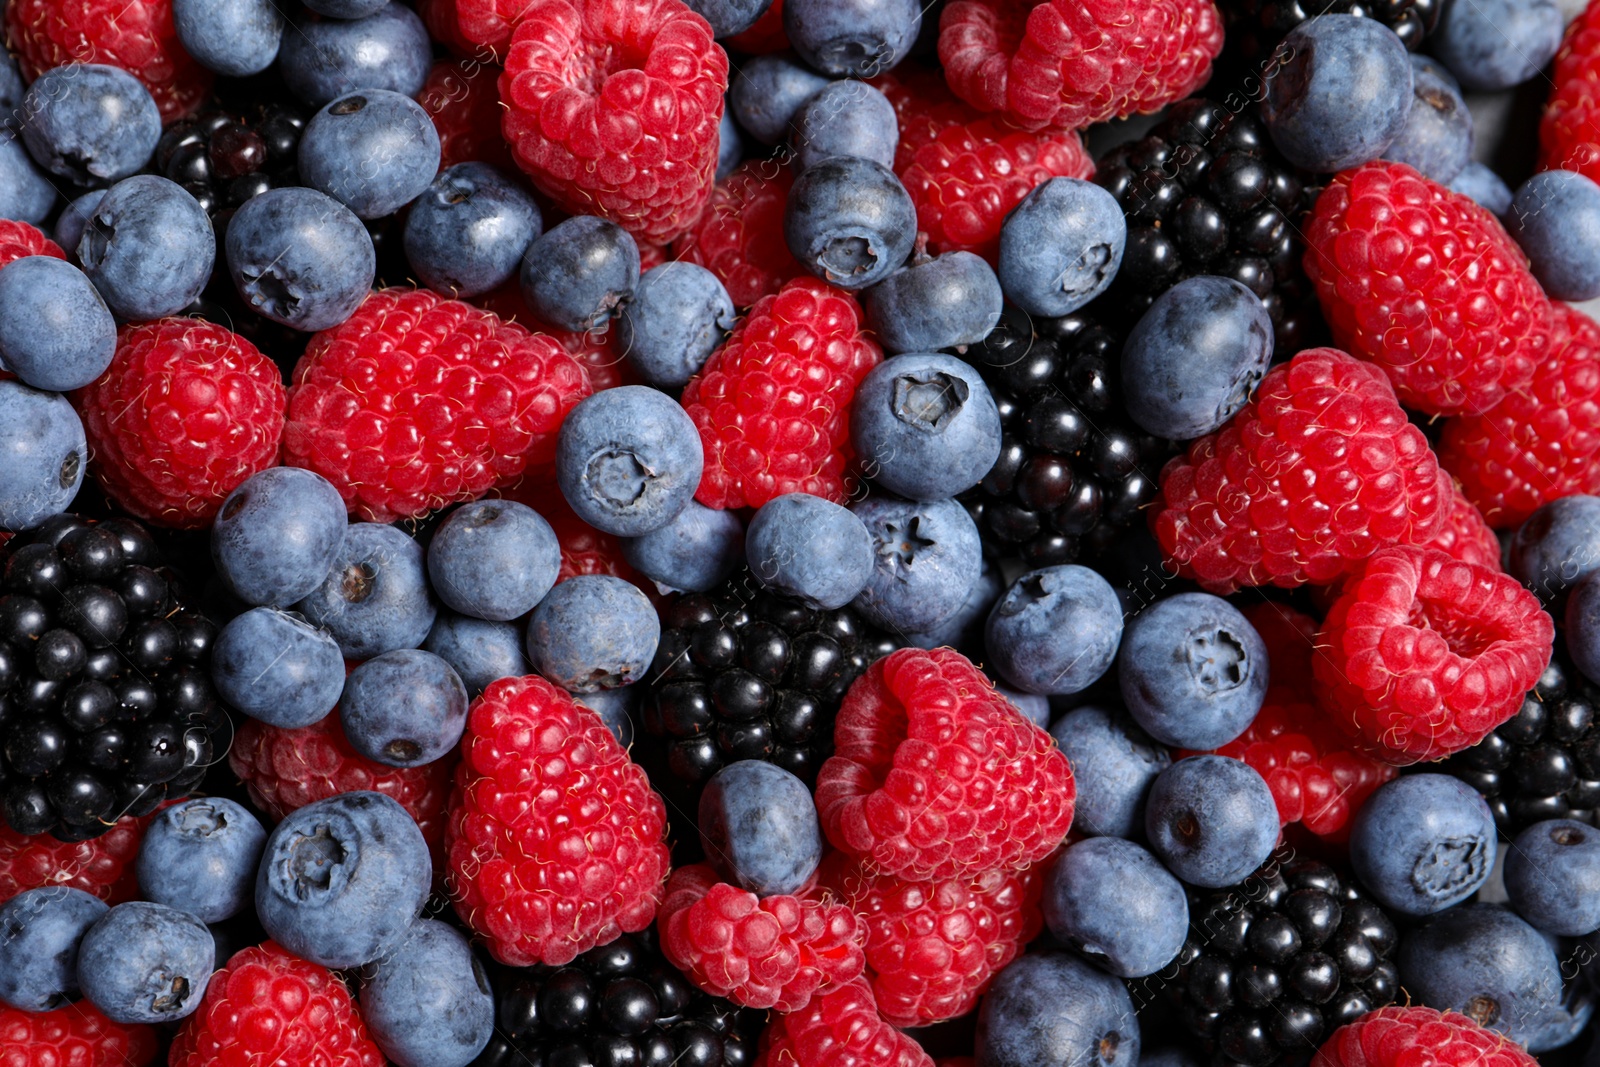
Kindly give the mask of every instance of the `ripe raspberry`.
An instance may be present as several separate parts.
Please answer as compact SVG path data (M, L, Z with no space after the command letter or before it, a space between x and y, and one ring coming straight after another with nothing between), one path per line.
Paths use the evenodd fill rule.
M529 0L513 34L499 90L506 107L502 128L517 161L539 189L573 214L601 214L646 240L660 243L683 233L701 215L713 185L728 72L727 54L713 40L709 24L679 0Z
M1100 0L1089 5L1078 0L954 0L943 9L937 50L953 92L983 112L1001 112L1014 124L1030 130L1050 126L1077 130L1111 118L1155 111L1185 97L1206 81L1223 43L1223 22L1212 0Z
M165 123L194 112L210 92L214 75L195 61L179 44L173 21L171 0L11 0L5 11L10 50L20 62L24 76L30 81L49 69L72 63L96 63L120 67L137 77L150 92Z
M1541 169L1564 169L1576 171L1595 180L1600 180L1600 6L1589 4L1578 18L1569 24L1564 41L1555 59L1552 74L1554 87L1545 105L1539 132Z
M659 927L663 953L703 991L746 1007L791 1012L804 1008L816 995L825 994L860 977L864 969L861 922L849 907L784 894L759 898L753 893L720 881L711 866L698 864L674 870L661 906Z
M639 380L616 345L617 330L609 329L579 332L561 330L542 322L528 310L517 280L514 278L498 288L469 301L509 322L519 323L531 332L547 336L557 341L587 371L593 393L624 384L637 384ZM640 245L641 254L655 246Z
M476 56L486 51L493 56L503 56L510 44L512 34L527 12L535 6L535 0L436 0L440 9L429 23L431 35L436 25L449 32L453 22L454 33L445 32L444 38L448 43L454 36L468 43L467 51Z
M1480 1026L1467 1015L1417 1005L1408 1007L1394 1006L1372 1011L1335 1031L1316 1054L1312 1067L1443 1067L1450 1064L1477 1067L1537 1067L1538 1060L1500 1033Z
M939 69L907 63L870 80L887 98L895 110L899 134L893 168L898 175L909 166L917 150L930 143L946 128L972 122L981 117L979 112L953 94Z
M1306 231L1304 265L1338 345L1357 355L1384 368L1402 401L1421 412L1444 415L1486 411L1508 393L1525 386L1550 347L1552 308L1527 266L1527 261L1489 211L1398 163L1374 162L1340 173L1319 196Z
M33 887L62 886L83 890L113 905L140 897L134 866L148 818L122 817L105 833L86 841L67 843L48 835L24 836L16 833L0 818L0 903Z
M860 978L828 994L815 997L804 1010L773 1017L764 1030L755 1067L933 1067L933 1061L915 1040L894 1028L879 1015L870 985Z
M115 356L105 375L71 395L96 460L91 469L105 492L131 514L164 526L189 529L207 527L228 494L252 474L276 464L284 425L285 393L279 368L247 340L221 326L198 319L170 318L120 328Z
M1456 559L1495 570L1501 569L1501 548L1497 538L1476 507L1452 483L1452 494L1446 520L1439 534L1422 546L1441 550Z
M821 767L816 792L817 809L826 835L834 846L861 860L865 871L917 880L941 880L1025 866L1044 858L1061 843L1071 824L1076 792L1070 765L1048 734L1022 717L967 658L945 647L929 651L907 648L876 661L846 694L835 724L835 754Z
M1303 690L1312 683L1312 656L1318 624L1313 617L1276 601L1262 601L1240 607L1242 612L1263 640L1269 657L1271 686L1280 685Z
M772 0L771 4L755 23L745 30L726 39L728 46L747 55L759 55L780 51L791 46L782 23L783 0Z
M1550 660L1554 626L1534 595L1503 572L1454 560L1441 551L1409 547L1381 550L1349 579L1318 633L1314 692L1318 705L1364 752L1393 765L1440 759L1470 747L1515 714Z
M994 870L973 877L930 882L911 882L892 877L871 877L841 853L831 853L824 862L820 879L854 909L865 925L867 973L880 1011L886 1020L899 1027L918 1027L957 1017L971 1011L995 974L1011 962L1042 929L1040 867L1021 872Z
M159 1048L154 1027L139 1025L125 1025L112 1022L86 1001L42 1013L23 1012L0 1003L0 1065L7 1067L148 1067L156 1058Z
M706 210L692 228L672 243L673 258L705 266L722 281L735 305L742 309L778 292L785 283L805 273L788 249L783 233L784 210L793 175L789 167L771 161L753 160L745 162L716 184Z
M1268 372L1251 401L1220 430L1192 443L1186 454L1170 460L1161 474L1162 505L1151 524L1163 551L1182 573L1221 593L1249 585L1327 584L1385 545L1424 543L1438 534L1448 513L1450 485L1420 430L1409 423L1382 371L1335 349L1310 349Z
M532 676L495 681L472 706L450 806L446 843L451 871L451 892L458 915L483 939L494 958L509 966L562 965L591 948L646 928L655 916L669 868L664 804L599 717L541 678Z
M40 230L23 221L0 219L0 269L19 258L41 255L66 260L63 250Z
M469 161L482 161L509 171L515 167L501 131L501 110L497 85L500 69L471 59L439 62L434 65L417 100L432 118L441 142L441 169Z
M849 439L849 408L859 381L883 358L880 347L865 334L860 306L851 295L810 277L789 282L777 295L761 298L683 391L682 403L700 431L704 448L704 474L695 498L711 508L759 507L778 495L802 491L837 502L846 498L845 471L854 454Z
M315 336L296 367L284 437L284 462L311 469L332 481L354 514L373 522L418 516L453 502L475 499L553 462L556 434L566 413L591 391L585 371L554 341L466 304L422 290L391 288L373 292L346 323Z
M170 1049L168 1067L278 1067L295 1063L320 1067L383 1067L386 1061L367 1030L345 985L329 969L294 956L271 940L239 951L211 978L200 1007L185 1020Z
M457 17L458 0L417 0L415 8L432 40L443 45L452 53L477 58L480 54L480 47L464 35ZM491 54L486 48L482 53L484 58Z

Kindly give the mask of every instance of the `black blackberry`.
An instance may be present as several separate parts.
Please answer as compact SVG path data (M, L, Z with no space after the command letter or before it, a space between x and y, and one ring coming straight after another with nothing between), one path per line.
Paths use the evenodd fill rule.
M0 582L0 786L6 822L20 834L49 832L66 841L96 837L122 814L145 815L163 801L188 795L231 741L231 720L213 691L208 663L216 632L209 620L186 608L178 574L162 564L155 540L143 525L123 517L97 522L71 514L58 516L6 545Z
M1253 107L1235 108L1199 97L1176 104L1146 138L1116 147L1100 160L1095 180L1116 197L1128 220L1127 249L1111 289L1094 306L1116 326L1131 327L1157 297L1183 279L1200 274L1234 278L1254 291L1266 306L1275 326L1276 350L1284 359L1308 345L1321 325L1313 290L1301 266L1304 244L1299 231L1300 216L1314 204L1315 194L1307 179L1277 153Z
M503 971L496 984L498 1024L490 1042L470 1067L747 1067L754 1063L762 1013L739 1009L730 1002L701 993L659 953L650 930L591 950L562 968L539 967Z
M1178 975L1165 988L1183 1023L1217 1065L1245 1064L1255 1067L1306 1063L1329 1033L1367 1012L1391 1004L1399 991L1398 969L1391 958L1399 937L1391 918L1349 881L1319 862L1300 862L1281 868L1275 858L1238 886L1190 894L1191 935L1178 956Z
M1393 30L1409 50L1416 51L1428 35L1436 29L1444 7L1444 0L1217 0L1226 23L1225 71L1262 75L1261 67L1285 35L1302 22L1322 14L1347 14L1377 19Z
M159 173L186 188L214 218L237 207L267 189L299 184L296 163L299 140L308 119L304 112L290 104L275 101L211 110L167 127L158 143L154 163Z

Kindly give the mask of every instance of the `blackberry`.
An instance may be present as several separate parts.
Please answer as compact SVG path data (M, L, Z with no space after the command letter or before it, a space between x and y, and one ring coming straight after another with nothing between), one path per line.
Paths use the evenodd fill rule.
M267 189L299 184L296 161L299 141L308 117L290 104L275 102L254 102L235 108L222 107L170 125L159 140L154 161L158 172L188 190L213 218L231 211Z
M203 616L186 608L179 575L163 564L151 533L136 521L122 517L98 522L68 513L6 544L0 581L0 788L7 823L26 836L48 831L68 842L98 836L122 815L145 815L165 800L182 798L195 788L231 740L231 721L211 686L209 660L216 630Z
M1394 31L1409 50L1416 51L1430 33L1436 29L1444 7L1444 0L1217 0L1227 27L1224 69L1260 76L1262 66L1285 35L1301 23L1322 14L1347 14L1377 19Z
M1164 989L1184 1025L1216 1064L1258 1067L1306 1063L1330 1033L1367 1012L1393 1003L1399 990L1398 970L1391 957L1399 938L1394 922L1378 905L1324 863L1306 861L1283 867L1274 858L1240 885L1216 891L1190 893L1191 935L1177 958L1178 974Z
M756 1039L762 1015L700 992L660 954L651 929L595 948L561 968L540 967L503 971L496 983L498 1024L490 1042L470 1067L748 1067L756 1060Z

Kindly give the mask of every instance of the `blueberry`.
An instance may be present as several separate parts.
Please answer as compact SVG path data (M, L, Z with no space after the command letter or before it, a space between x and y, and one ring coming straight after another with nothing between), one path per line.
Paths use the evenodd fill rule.
M1125 983L1068 952L1032 951L1011 963L998 974L984 999L977 1021L977 1062L985 1067L1039 1067L1047 1063L1077 1067L1122 1067L1139 1063L1140 1027Z
M77 197L63 209L56 222L53 234L56 243L71 256L75 257L84 232L92 215L108 190L96 189Z
M51 886L25 890L0 904L0 1003L24 1012L45 1012L66 1006L79 997L77 962L79 946L85 932L110 910L106 904L88 892L64 886Z
M252 890L267 834L255 816L235 801L219 797L191 799L161 810L150 823L141 842L135 869L144 898L193 915L205 923L218 923L252 907Z
M336 488L318 474L301 468L273 467L251 476L229 494L220 508L212 530L212 555L219 577L231 592L247 604L286 607L312 593L328 574L342 550L347 530L346 508Z
M1550 934L1579 937L1600 929L1600 831L1591 825L1567 818L1538 822L1519 833L1505 857L1504 884L1512 907L1535 928Z
M1600 578L1595 578L1595 572L1591 572L1573 587L1566 604L1564 616L1564 641L1568 653L1581 673L1590 680L1600 676Z
M753 575L766 587L796 598L814 609L835 610L855 599L870 580L874 566L872 538L862 520L842 506L806 493L789 493L774 498L759 508L750 521L744 550Z
M1435 182L1448 183L1457 176L1470 160L1473 143L1473 118L1453 78L1435 60L1412 54L1414 96L1404 128L1382 155L1385 159L1410 165Z
M1184 886L1145 848L1119 837L1093 837L1071 845L1058 856L1046 875L1042 905L1044 917L1052 936L1111 973L1128 978L1151 975L1171 962L1182 948L1188 933L1189 915Z
M287 88L311 107L320 107L353 91L373 89L390 90L413 98L421 92L432 66L432 46L423 22L410 8L392 0L370 15L355 20L298 19L284 27L278 65Z
M668 395L646 386L623 386L602 391L580 402L568 415L557 438L556 476L563 496L580 518L606 533L634 538L665 526L685 508L699 486L704 465L700 434L684 409Z
M558 584L535 610L528 623L526 652L534 668L550 681L574 693L629 685L643 677L655 654L661 635L660 621L650 600L633 584L607 575L581 575Z
M104 373L116 351L116 323L97 290L81 271L62 260L45 256L26 256L0 268L0 359L20 380L38 389L62 392L88 385Z
M216 240L209 216L192 195L168 179L152 175L138 175L115 184L93 211L76 252L85 272L117 315L126 320L141 321L170 316L193 303L209 281L216 252Z
M750 27L765 13L775 0L686 0L687 5L710 23L715 37L720 39L737 34Z
M887 72L907 56L921 32L923 5L916 0L787 0L782 12L785 34L802 59L817 70L837 76L868 78Z
M428 847L411 816L392 797L369 791L355 791L314 802L288 814L269 835L255 885L256 912L266 933L293 954L334 969L348 968L381 959L403 942L427 899L432 877Z
M1135 721L1156 740L1168 745L1196 750L1216 749L1238 737L1254 720L1264 701L1269 679L1266 645L1246 618L1228 602L1205 593L1182 593L1163 599L1133 617L1127 624L1119 656L1119 683L1124 702Z
M285 19L273 0L172 0L172 17L177 36L185 51L204 67L229 77L243 77L265 71L277 59Z
M892 171L875 161L841 155L818 161L796 178L785 203L784 236L790 252L808 272L847 290L862 289L881 281L907 260L914 243L916 230L915 211L911 198Z
M378 763L401 768L417 767L432 763L455 749L465 729L469 698L465 685L449 663L435 654L418 649L401 649L380 654L356 667L346 680L340 705L340 719L346 738L359 754Z
M725 178L742 162L744 149L740 132L729 105L725 104L725 108L719 124L718 141L718 159L714 178L719 181Z
M918 500L945 500L978 484L1000 456L1001 428L998 408L981 375L969 364L946 354L919 352L895 356L874 367L857 386L851 420L851 438L864 469L876 484L903 497Z
M408 262L424 285L449 298L468 298L494 290L516 274L524 253L542 230L542 216L531 195L495 167L482 162L464 162L442 170L412 206L405 223L403 243Z
M334 707L344 686L345 672L343 656L336 641L326 632L310 625L301 616L269 607L255 607L235 617L224 626L214 643L211 661L211 676L219 694L230 706L258 720L283 729L301 728L322 720Z
M1546 1013L1544 1020L1528 1039L1527 1051L1536 1055L1571 1044L1587 1033L1596 1008L1596 1002L1580 983L1568 985L1573 992L1568 1001ZM1595 1054L1591 1045L1591 1061Z
M392 650L417 648L423 641L434 623L437 607L426 579L423 550L419 544L396 527L372 523L350 524L343 542L322 581L296 608L314 625L329 630L347 659L364 660Z
M1180 760L1161 772L1149 789L1145 815L1145 830L1152 849L1174 874L1192 885L1213 889L1235 884L1257 869L1270 855L1280 832L1279 814L1271 792L1261 774L1243 761L1215 755L1199 755Z
M703 592L721 585L744 561L745 529L737 514L731 511L710 509L693 500L665 526L635 538L624 538L621 543L623 556L636 571L663 586L685 592Z
M15 59L0 42L0 128L11 128L21 119L15 113L22 103L26 90L26 85Z
M78 949L77 979L84 997L113 1022L128 1024L174 1022L191 1014L200 1004L215 965L214 941L200 919L162 904L138 901L115 905L84 934Z
M1126 246L1127 228L1124 213L1114 196L1096 183L1065 177L1047 179L1027 194L1007 216L1001 228L998 262L999 282L1010 300L1033 315L1060 317L1080 308L1108 289L1118 272Z
M304 5L310 10L332 18L350 20L363 18L376 13L386 6L387 0L305 0Z
M355 214L338 202L310 188L275 188L254 196L238 209L227 227L225 246L230 277L245 303L263 317L301 331L312 332L333 328L349 318L371 290L377 261L370 235Z
M1533 273L1551 298L1567 301L1586 301L1600 295L1600 186L1584 175L1565 170L1549 170L1534 175L1518 189L1505 219L1507 230L1528 256Z
M986 623L985 643L993 666L1007 682L1026 692L1065 695L1081 691L1103 676L1114 662L1123 631L1122 611L1115 592L1100 574L1083 566L1061 565L1031 571L1020 576L994 606Z
M802 889L821 863L822 835L811 792L797 776L769 762L743 759L723 767L706 785L698 804L698 825L703 852L729 881L762 897L797 893Z
M1450 190L1467 196L1496 216L1504 218L1510 210L1513 200L1513 193L1504 181L1490 167L1472 160L1449 183Z
M1563 606L1568 591L1590 573L1600 569L1600 497L1577 495L1551 501L1537 509L1517 530L1511 539L1507 571L1548 605Z
M457 508L436 531L427 552L429 578L440 601L457 612L493 621L509 621L530 612L555 584L561 567L561 546L548 522L528 506L511 500L483 500Z
M1294 165L1316 172L1335 172L1378 158L1403 131L1413 97L1413 74L1408 52L1394 32L1377 19L1345 14L1324 14L1300 23L1285 37L1271 61L1278 69L1268 77L1260 111L1275 145Z
M1167 749L1146 736L1126 714L1094 705L1086 705L1069 711L1049 728L1071 766L1078 793L1073 828L1080 833L1134 839L1143 835L1146 800L1155 778L1172 763Z
M1495 860L1497 836L1494 819L1486 801L1470 786L1450 775L1427 773L1400 777L1384 784L1372 794L1351 822L1350 864L1361 881L1383 905L1404 915L1427 915L1470 898L1488 879Z
M524 637L519 627L503 622L491 622L441 610L423 645L424 649L437 655L452 666L473 698L496 680L507 677L522 677L532 672L524 653Z
M604 689L593 692L572 694L574 701L595 712L624 749L631 746L634 738L634 712L637 704L640 687L629 686L615 689Z
M955 251L898 269L864 294L867 320L885 351L892 354L954 348L980 343L999 322L1004 298L994 271L983 258L966 251Z
M1557 0L1474 0L1445 4L1437 29L1427 37L1431 51L1455 76L1463 87L1470 90L1492 91L1510 88L1535 78L1555 56L1561 42L1565 21Z
M365 89L334 99L315 114L305 128L298 148L298 169L303 183L348 206L359 218L372 219L390 215L425 192L440 169L441 149L438 133L428 112L406 95L381 89Z
M617 321L617 343L630 364L647 384L666 389L682 388L697 373L736 322L735 306L720 280L705 267L687 262L667 262L642 274L633 295L623 306Z
M87 445L82 422L66 398L57 393L37 391L16 381L0 381L0 528L14 531L31 529L52 516L63 512L77 495L87 465Z
M81 186L109 184L137 173L150 160L161 134L161 116L147 89L132 75L117 67L95 64L70 64L45 71L30 85L23 104L22 139L35 160L46 171Z
M850 509L865 525L872 540L874 566L866 586L853 603L857 611L869 622L881 628L896 631L922 632L932 629L959 610L982 574L982 549L977 527L963 505L951 500L928 503L908 502L877 494L852 504Z
M828 84L805 101L795 114L791 136L796 170L802 170L823 159L834 156L853 156L875 161L886 167L893 168L899 134L897 117L893 106L880 90L862 81L842 80Z
M465 1067L474 1062L494 1034L495 998L487 976L464 935L442 921L420 919L402 943L374 965L361 986L360 1016L387 1059L400 1067Z
M562 330L585 331L606 325L622 303L631 297L640 281L640 257L634 237L612 221L595 216L575 216L561 222L534 240L522 258L520 290L530 310L541 320Z
M0 218L19 220L35 225L42 225L51 212L57 197L55 186L36 165L17 135L9 130L0 128Z
M962 650L978 650L982 647L984 625L990 611L1005 589L999 568L984 560L981 566L980 576L957 611L929 630L898 635L906 646L927 649L949 646Z
M829 79L809 69L789 51L753 57L733 76L728 103L741 127L763 144L774 146L787 139L799 110L806 101L830 83Z

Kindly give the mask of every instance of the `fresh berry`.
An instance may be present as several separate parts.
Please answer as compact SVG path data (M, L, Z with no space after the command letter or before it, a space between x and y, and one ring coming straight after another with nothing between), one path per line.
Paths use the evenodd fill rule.
M1081 835L1103 835L1134 839L1143 833L1145 800L1152 782L1172 761L1167 749L1146 736L1125 712L1089 704L1076 708L1059 718L1049 728L1072 767L1078 794L1075 806L1074 829Z
M1595 253L1594 240L1600 228L1600 186L1586 176L1565 169L1537 173L1520 186L1505 217L1506 228L1530 260L1530 268L1548 296L1555 300L1586 301L1600 296L1600 254Z
M420 94L434 61L426 25L408 5L390 1L368 15L357 18L320 18L308 13L292 19L282 36L277 67L287 87L313 110L356 90L388 90L412 97Z
M1003 310L1004 293L992 266L971 252L957 251L931 258L914 255L911 262L871 289L864 298L868 320L887 353L894 354L952 349L965 353L968 346L983 342L998 322Z
M453 511L435 531L427 550L430 586L447 606L461 613L488 620L509 621L525 615L542 601L555 583L561 563L559 542L549 523L534 510L514 501L491 500L469 504Z
M523 257L520 278L522 294L530 310L542 320L572 331L604 329L623 303L631 299L641 277L641 259L635 237L614 221L595 215L576 215L559 223L535 238Z
M564 499L584 521L608 533L625 537L640 536L667 525L695 496L704 470L703 446L694 421L668 394L643 385L628 385L593 394L575 405L562 424L555 455L555 473Z
M915 1040L892 1027L878 1012L871 986L860 978L831 993L814 998L805 1010L773 1017L761 1037L761 1055L755 1062L757 1067L930 1067L933 1061Z
M949 499L977 485L1001 454L1001 425L997 405L977 369L964 361L939 353L915 352L896 356L871 369L858 384L850 425L853 448L876 485L908 499L929 502Z
M971 517L957 501L946 499L930 503L913 503L878 494L856 502L851 510L863 521L872 540L874 561L869 581L854 605L874 624L897 633L928 633L956 617L980 583L984 564L979 533Z
M440 146L437 132L428 113L412 98L389 90L367 88L340 97L322 107L307 123L297 152L301 183L336 199L365 221L392 215L424 192L440 168Z
M1208 754L1179 760L1158 774L1148 794L1144 826L1151 849L1173 873L1190 885L1215 888L1238 883L1267 860L1280 834L1275 801L1263 777L1246 763Z
M1360 0L1292 0L1286 3L1275 0L1218 0L1227 25L1227 52L1230 58L1254 65L1265 63L1284 36L1291 30L1312 18L1326 14L1354 14L1377 19L1392 30L1409 50L1415 51L1437 26L1444 5L1442 0L1387 0L1379 5Z
M794 177L790 166L753 160L743 164L727 177L716 183L705 211L692 228L671 244L675 258L707 267L722 281L737 308L748 308L764 297L777 294L786 282L805 273L783 240L784 207Z
M0 275L0 356L8 370L29 387L43 391L62 392L90 384L107 370L116 351L116 323L95 283L65 260L47 256L29 256L8 266Z
M1545 105L1539 131L1541 167L1572 170L1593 178L1600 177L1600 6L1587 6L1568 27L1551 75L1554 86Z
M1593 889L1600 880L1600 849L1594 826L1568 818L1538 822L1518 835L1507 854L1504 874L1510 906L1538 930L1562 936L1582 936L1600 928L1600 894Z
M1123 632L1123 606L1116 592L1102 574L1083 566L1068 564L1043 568L1020 575L995 603L984 628L984 643L994 670L1003 681L1026 693L1044 695L1068 695L1085 690L1103 676L1113 664Z
M1584 495L1561 496L1541 506L1513 532L1506 557L1507 571L1554 609L1562 609L1572 590L1600 565L1600 556L1591 547L1600 543L1600 497Z
M807 65L832 77L868 78L894 67L908 55L922 28L923 5L914 0L861 0L842 6L834 0L787 0L783 13L784 32L796 52Z
M21 125L21 140L44 171L79 186L116 182L140 171L150 159L161 134L161 116L148 91L134 76L115 66L93 63L44 70L28 89L19 113L27 118Z
M1110 192L1090 182L1073 178L1050 178L1029 192L1005 218L1000 231L996 268L1003 289L1020 309L1040 317L1058 317L1079 310L1108 289L1119 270L1125 252L1128 227L1121 208Z
M685 592L707 592L723 584L744 563L745 525L736 512L707 508L695 501L691 501L668 525L622 543L624 558L646 581L636 582L647 589L650 583Z
M168 126L157 145L154 161L159 173L184 187L214 219L229 208L235 208L267 189L299 184L296 169L296 154L307 116L290 102L247 103L229 111L212 111Z
M438 604L427 584L423 547L399 527L375 523L352 523L329 571L317 587L294 608L313 625L328 631L348 660L361 661L398 649L414 649L424 641L437 616Z
M485 1048L495 1027L495 1000L486 975L467 939L459 930L441 920L419 919L402 945L372 966L363 979L360 995L360 1013L378 1045L394 1062L462 1064Z
M0 1005L41 1012L69 1005L82 997L77 972L78 947L85 933L111 910L104 902L82 890L55 886L28 890L0 904L0 927L8 935L0 944Z
M1501 565L1501 546L1493 531L1485 520L1483 514L1463 495L1458 487L1453 487L1452 500L1446 521L1439 534L1421 547L1440 549L1458 560L1497 570Z
M370 233L348 208L322 193L301 186L272 189L252 197L235 214L227 226L224 243L229 277L243 303L256 315L300 332L328 330L348 321L371 293L378 259Z
M772 0L764 13L748 28L728 38L726 43L740 52L750 55L760 55L782 50L790 46L783 28L783 0Z
M800 894L810 883L824 854L822 837L810 788L792 773L762 760L743 760L723 768L707 785L697 804L697 823L702 850L717 873L734 885L763 897Z
M47 237L42 231L26 222L0 218L0 269L17 259L29 256L45 256L60 259L67 258L61 247Z
M671 262L652 268L643 274L632 298L624 305L617 321L616 342L636 373L649 384L668 390L681 388L698 371L737 321L733 303L721 281L707 268L687 262Z
M1018 958L997 977L979 1013L976 1040L978 1060L993 1067L1029 1067L1044 1063L1080 1063L1108 1067L1121 1057L1137 1055L1141 1041L1140 1027L1134 1025L1134 1007L1126 984L1073 953L1044 948Z
M1256 718L1268 691L1269 675L1266 646L1247 619L1230 603L1205 593L1178 593L1151 604L1127 621L1119 651L1119 686L1124 703L1134 720L1151 736L1165 744L1190 748L1213 748L1234 741Z
M148 818L124 816L99 836L85 841L64 842L48 836L22 836L0 821L0 902L29 889L58 885L83 890L113 905L139 896L135 863Z
M531 195L509 176L488 163L470 162L443 169L408 211L402 237L407 262L425 284L439 294L463 300L495 290L518 274L519 263L542 226L541 214Z
M267 834L258 819L244 806L221 797L191 799L163 809L153 820L142 841L137 866L140 888L145 899L190 913L208 923L218 923L248 909L252 905L255 876Z
M757 56L741 67L732 81L727 110L732 112L739 127L760 143L774 146L787 143L794 134L794 124L800 108L830 82L789 51L771 55Z
M1453 77L1435 59L1413 54L1411 61L1413 76L1413 99L1404 128L1384 154L1390 161L1407 163L1430 179L1451 185L1470 160L1474 143L1473 118Z
M803 170L830 156L847 155L870 159L886 167L893 163L898 136L898 123L895 110L881 91L863 82L848 79L828 83L802 103L794 116L791 137L796 169Z
M453 754L464 729L469 698L464 684L453 668L439 656L414 647L384 652L358 665L347 678L340 706L340 719L346 738L362 756L393 767L421 767Z
M141 1025L123 1025L112 1022L90 1004L74 1004L43 1013L32 1013L0 1005L0 1062L27 1067L50 1063L83 1067L149 1067L156 1059L159 1047L157 1033L153 1028Z
M84 998L113 1021L126 1024L176 1022L198 1009L210 976L215 968L215 944L213 936L197 916L146 900L118 904L89 928L78 946L77 974ZM162 980L152 981L151 975L160 975Z
M1166 969L1182 948L1188 933L1189 917L1184 886L1150 851L1132 841L1101 835L1070 844L1053 860L1046 878L1043 902L1043 915L1055 939L1112 973L1127 978L1145 977Z
M848 156L833 156L815 163L796 176L784 212L784 238L791 252L808 272L846 290L861 290L883 279L906 262L916 241L915 209L907 191L891 170L874 160Z
M1388 1007L1359 1016L1331 1035L1313 1060L1317 1067L1392 1067L1423 1061L1435 1063L1472 1063L1487 1067L1531 1067L1538 1062L1521 1047L1458 1012L1440 1010L1420 1005Z
M514 164L500 128L502 111L497 86L501 70L471 59L435 62L418 100L432 118L441 143L441 168L448 168L463 162L484 162L505 170L513 170ZM453 0L437 0L435 7L446 7Z
M1538 77L1561 48L1566 13L1555 0L1486 0L1472 5L1446 5L1436 32L1429 38L1430 52L1450 70L1465 89L1480 91L1505 90Z
M580 576L561 583L544 597L528 619L526 647L530 665L546 678L574 694L619 688L640 680L656 654L661 628L656 611L644 593L631 583L609 576Z
M746 539L746 554L753 574L767 589L792 597L811 608L829 610L845 607L864 591L874 569L874 543L863 521L848 509L807 493L789 493L764 503L750 521Z

